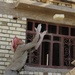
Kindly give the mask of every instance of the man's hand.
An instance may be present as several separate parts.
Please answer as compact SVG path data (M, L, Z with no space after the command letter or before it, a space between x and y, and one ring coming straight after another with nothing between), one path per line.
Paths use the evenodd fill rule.
M45 32L40 33L40 38L35 47L35 50L37 50L42 42L45 35L46 35L47 31L43 31Z
M40 23L37 27L36 29L35 27L35 31L38 33L42 32L41 31L41 29L42 27Z
M42 38L46 35L47 31L48 30L44 31L40 34L40 38Z

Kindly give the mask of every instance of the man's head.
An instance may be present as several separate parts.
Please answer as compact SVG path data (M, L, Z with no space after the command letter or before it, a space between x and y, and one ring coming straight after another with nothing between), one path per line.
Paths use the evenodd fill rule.
M24 43L22 40L23 39L19 39L17 43L17 45L20 45Z
M15 53L15 51L18 45L20 45L24 43L21 38L20 40L19 38L15 36L12 41L12 47Z

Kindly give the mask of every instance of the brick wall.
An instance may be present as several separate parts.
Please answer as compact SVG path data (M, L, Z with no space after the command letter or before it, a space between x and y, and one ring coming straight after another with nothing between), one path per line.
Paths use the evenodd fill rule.
M4 15L0 14L0 75L2 75L3 74L6 67L9 63L10 62L12 57L13 57L13 51L12 53L10 46L11 48L10 44L11 46L11 41L12 39L15 35L22 39L24 40L22 41L25 41L25 37L26 33L25 35L26 27L26 18L24 17L20 19L16 20L14 20L12 15Z

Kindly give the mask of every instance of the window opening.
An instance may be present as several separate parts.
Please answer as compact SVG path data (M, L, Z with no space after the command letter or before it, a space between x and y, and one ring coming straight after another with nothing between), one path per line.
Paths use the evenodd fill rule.
M57 29L55 28L58 28L54 25L48 25L48 33L55 33L56 35L56 31Z
M27 29L28 30L32 31L33 26L33 22L28 22L27 26L28 24Z
M53 41L61 41L61 38L57 36L54 36L53 39Z
M64 38L64 65L66 66L70 66L72 61L73 61L74 55L73 57L74 53L73 55L74 51L74 42L75 40L74 39Z
M75 28L71 28L71 36L75 36Z
M32 41L35 34L35 31L33 30L36 26L37 28L37 25L41 23L42 27L42 28L41 32L47 29L49 29L46 31L48 31L43 40L43 41L38 50L34 51L33 53L29 53L28 60L27 58L27 63L31 65L34 64L39 65L37 66L42 66L57 67L61 67L59 68L64 67L64 69L67 65L68 67L66 68L70 67L69 68L73 66L72 64L71 66L71 62L75 59L75 50L74 52L75 48L75 32L74 34L75 30L75 27L65 26L56 25L51 23L52 24L48 23L50 24L47 23L33 20L28 21L30 20L28 20L27 25L26 40L26 42L30 42ZM60 53L61 52L63 53ZM64 63L61 63L62 62Z
M48 42L43 42L42 45L42 49L41 54L42 52L41 57L41 65L49 65L49 61L50 63L49 58L49 53L50 43Z
M59 34L65 35L69 35L69 31L68 27L61 27L60 25L59 30Z
M51 36L49 35L45 35L44 38L44 40L51 40Z
M53 57L52 64L54 66L59 66L60 64L59 53L60 53L59 50L60 46L59 48L60 44L58 43L53 43L53 55L52 59Z

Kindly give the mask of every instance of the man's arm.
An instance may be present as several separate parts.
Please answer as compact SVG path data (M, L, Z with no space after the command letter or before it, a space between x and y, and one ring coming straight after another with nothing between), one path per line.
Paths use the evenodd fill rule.
M44 32L40 34L40 38L38 42L35 47L35 50L37 50L42 42L45 35L46 35L47 31L44 31Z
M41 28L41 24L39 24L36 30L36 34L32 42L31 42L27 44L25 44L21 46L23 50L21 51L26 50L28 50L36 46L37 43L39 39Z

